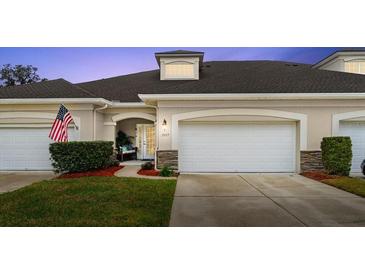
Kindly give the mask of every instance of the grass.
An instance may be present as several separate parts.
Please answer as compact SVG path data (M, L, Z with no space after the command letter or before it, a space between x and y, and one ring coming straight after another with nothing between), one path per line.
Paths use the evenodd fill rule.
M131 178L105 177L84 177L76 179L57 179L39 182L12 192L5 193L0 195L0 226L168 226L174 193L177 180L154 180Z
M365 197L365 180L360 178L346 177L339 177L341 178L321 180L323 181L322 182L327 184L338 188L354 194L358 195L362 197Z

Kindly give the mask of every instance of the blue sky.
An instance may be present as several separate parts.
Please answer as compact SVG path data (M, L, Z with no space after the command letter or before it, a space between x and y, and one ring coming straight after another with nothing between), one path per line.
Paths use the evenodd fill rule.
M40 76L43 78L52 79L63 78L71 82L75 83L105 78L158 68L157 64L154 57L154 52L181 49L192 50L205 52L204 60L208 61L215 60L280 60L312 64L327 56L340 48L286 48L282 47L272 48L237 48L239 47L225 48L202 47L196 48L139 48L134 48L0 48L0 67L4 64L14 64L32 65L38 67Z

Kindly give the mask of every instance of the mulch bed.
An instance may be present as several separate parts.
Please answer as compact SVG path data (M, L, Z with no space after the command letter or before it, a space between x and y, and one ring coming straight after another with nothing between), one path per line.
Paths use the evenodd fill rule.
M156 170L146 170L140 169L137 173L137 174L147 176L158 176L160 175L160 171Z
M330 175L324 172L316 171L307 171L309 172L305 172L301 173L301 175L311 179L316 180L322 182L323 180L332 179L340 178L341 176L334 175Z
M114 176L114 173L119 170L123 168L125 166L113 166L115 167L111 167L103 169L91 170L93 171L79 172L67 173L63 174L58 177L60 179L74 178L87 177L94 176L109 177Z

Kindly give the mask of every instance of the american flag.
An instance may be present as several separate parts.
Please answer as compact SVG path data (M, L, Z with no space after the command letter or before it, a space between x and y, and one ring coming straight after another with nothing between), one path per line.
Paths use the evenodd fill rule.
M70 113L65 106L61 105L59 111L55 120L52 126L52 128L49 134L49 138L50 138L56 142L66 142L68 141L68 137L67 130L69 123L73 121L73 119Z

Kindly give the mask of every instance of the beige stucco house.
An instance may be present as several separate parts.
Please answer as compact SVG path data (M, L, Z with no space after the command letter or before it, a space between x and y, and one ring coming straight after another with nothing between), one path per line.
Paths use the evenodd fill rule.
M351 136L353 144L353 172L360 172L360 163L365 157L365 75L365 56L363 52L351 51L337 52L313 66L305 64L273 61L234 61L204 62L202 52L175 51L158 53L155 57L160 69L85 83L73 84L61 79L0 89L0 170L38 170L51 169L48 150L48 134L61 102L70 110L75 120L68 132L72 140L114 140L119 129L130 135L138 151L138 159L156 159L157 166L170 165L182 172L299 172L304 170L321 168L320 153L320 144L323 137L341 135Z

